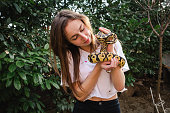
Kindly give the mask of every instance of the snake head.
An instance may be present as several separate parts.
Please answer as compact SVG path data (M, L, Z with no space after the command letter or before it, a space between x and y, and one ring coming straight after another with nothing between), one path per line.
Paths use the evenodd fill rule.
M104 43L111 44L115 43L117 40L118 39L116 34L111 32L107 34L106 34L103 32L99 31L96 36L100 43Z

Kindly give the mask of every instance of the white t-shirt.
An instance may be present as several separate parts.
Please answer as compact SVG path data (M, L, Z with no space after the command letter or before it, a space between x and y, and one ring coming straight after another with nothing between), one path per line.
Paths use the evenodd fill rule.
M118 92L115 88L111 80L111 78L110 74L106 72L107 71L103 69L101 72L97 82L94 88L91 93L86 99L86 100L92 97L109 98L113 96ZM82 83L93 70L96 64L97 63L92 63L88 61L88 56L90 53L85 51L81 49L79 49L80 51L80 82ZM122 68L123 72L130 70L126 59L122 50L122 47L119 41L117 41L114 45L114 52L118 55L124 58L126 62L125 61L125 65ZM72 81L73 82L75 82L73 78L74 78L74 67L73 60L71 56L72 55L68 55L71 57L69 57L70 61L69 65L69 69ZM100 52L100 47L101 49L100 45L96 51L96 53ZM126 89L122 90L123 91Z

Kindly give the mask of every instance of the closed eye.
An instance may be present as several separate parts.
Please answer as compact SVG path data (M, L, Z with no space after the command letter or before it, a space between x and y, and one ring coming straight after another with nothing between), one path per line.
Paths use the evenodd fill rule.
M80 30L80 32L83 32L85 28L84 25Z
M78 37L78 35L76 35L74 39L73 37L72 40L76 40Z
M79 28L80 32L83 32L85 29L84 25L82 23ZM76 39L80 36L77 34L76 34L72 36L71 39L72 40L78 40Z

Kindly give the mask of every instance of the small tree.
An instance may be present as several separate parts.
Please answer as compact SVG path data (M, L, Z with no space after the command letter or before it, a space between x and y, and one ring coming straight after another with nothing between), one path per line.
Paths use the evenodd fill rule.
M158 102L158 96L160 92L160 88L162 73L162 51L163 39L165 31L170 23L170 12L169 7L170 7L168 3L168 0L158 0L160 1L152 0L140 0L142 1L138 0L135 0L135 2L141 6L144 10L146 13L147 11L148 21L154 33L156 34L159 39L159 67L158 78L157 89L156 98L156 102ZM159 26L159 30L157 30L153 24L154 23L156 23L157 22ZM155 17L157 18L154 18Z

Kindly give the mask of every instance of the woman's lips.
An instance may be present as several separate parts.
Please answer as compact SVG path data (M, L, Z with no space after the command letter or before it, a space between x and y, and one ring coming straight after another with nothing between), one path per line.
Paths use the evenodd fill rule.
M83 43L88 43L89 41L89 39L88 39Z

